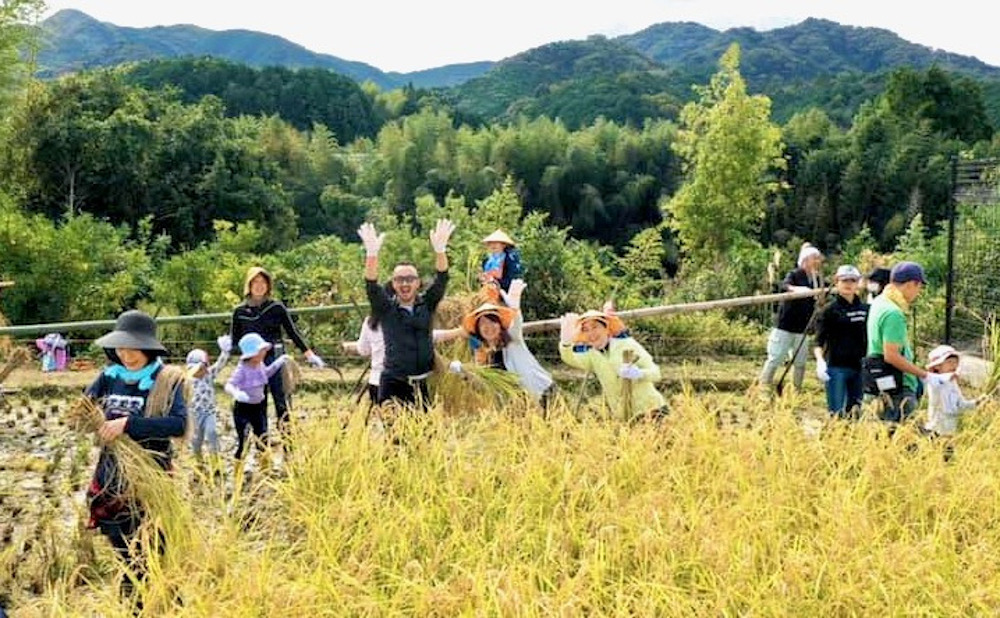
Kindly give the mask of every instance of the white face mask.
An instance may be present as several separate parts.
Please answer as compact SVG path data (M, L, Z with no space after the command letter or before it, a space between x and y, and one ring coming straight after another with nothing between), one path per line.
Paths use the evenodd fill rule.
M874 294L880 292L881 286L878 282L869 281L866 285L867 291Z

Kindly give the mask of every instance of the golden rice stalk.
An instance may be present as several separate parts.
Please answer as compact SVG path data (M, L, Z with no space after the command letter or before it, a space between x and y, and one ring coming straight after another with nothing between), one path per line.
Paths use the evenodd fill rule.
M150 564L151 569L177 568L182 560L192 560L198 547L193 515L189 499L183 495L181 485L153 459L152 454L125 434L106 446L118 461L124 481L120 490L126 499L141 507L144 516L143 545L147 550L146 559L156 564ZM70 406L66 419L71 428L85 434L94 434L105 422L104 413L95 401L85 396L79 398ZM165 551L159 549L159 543L164 543Z
M634 401L633 388L633 380L620 379L621 385L622 420L626 422L630 421L633 416ZM623 359L624 363L629 364L634 363L637 359L635 352L632 350L626 350L623 354Z
M451 328L459 325L463 317L488 300L481 290L477 291L448 296L441 301L435 311L435 319L438 326L442 328Z
M15 347L7 359L6 363L0 369L0 383L2 383L14 370L28 359L29 355L28 351L22 347Z
M995 315L990 317L987 323L987 338L989 359L992 363L991 367L991 371L984 385L984 392L993 394L1000 385L1000 321Z
M81 396L69 406L65 419L69 427L73 430L80 433L87 434L96 433L105 421L104 413L90 397L85 396Z

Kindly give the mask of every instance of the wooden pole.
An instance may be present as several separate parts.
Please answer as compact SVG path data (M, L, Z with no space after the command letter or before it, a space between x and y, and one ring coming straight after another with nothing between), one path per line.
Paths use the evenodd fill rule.
M724 309L808 298L818 296L826 292L825 288L798 292L791 292L772 294L767 294L699 302L657 306L616 312L617 316L623 319L636 318L646 318L666 315L697 312L711 310ZM530 333L560 329L560 318L554 318L524 323L523 332Z
M790 292L749 296L698 302L656 306L616 312L616 315L624 319L646 318L659 316L748 306L815 297L825 293L826 288L796 292ZM523 330L525 334L556 330L560 330L560 318L555 318L524 323ZM357 354L355 342L351 341L342 343L344 351L350 354Z

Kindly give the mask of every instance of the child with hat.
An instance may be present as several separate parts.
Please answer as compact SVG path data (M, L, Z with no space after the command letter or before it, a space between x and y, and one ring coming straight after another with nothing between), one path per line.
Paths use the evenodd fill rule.
M655 386L661 375L659 367L640 343L627 334L626 328L621 319L606 307L600 311L592 310L580 315L569 313L562 316L559 349L561 359L569 366L593 372L601 385L606 403L616 416L630 421L644 417L661 418L666 414L666 401Z
M273 346L260 335L252 332L242 336L238 343L241 354L239 363L223 389L234 398L234 423L237 433L237 446L235 457L239 460L243 458L248 429L252 429L255 436L263 445L267 444L267 423L265 389L270 378L278 372L289 359L288 354L284 354L265 366L264 358Z
M231 339L227 334L216 339L221 353L214 365L209 366L208 353L201 349L193 349L187 354L186 361L189 377L192 381L193 393L191 409L194 419L191 445L194 455L200 459L202 452L202 445L207 441L210 453L214 458L219 452L217 428L217 410L215 388L215 382L221 370L229 360L232 346Z
M103 409L105 420L97 433L103 445L87 494L90 511L90 526L99 528L138 579L145 577L146 563L136 537L145 510L129 496L128 484L116 455L108 446L125 434L146 449L163 469L170 469L173 460L170 439L185 435L187 423L186 379L183 370L161 362L167 351L157 338L155 320L139 310L129 310L118 316L113 331L97 339L95 345L104 349L110 363L84 392ZM134 592L132 577L122 579L122 594L130 598Z
M500 292L508 292L512 281L523 277L523 269L520 259L520 255L512 238L500 228L482 239L486 246L487 254L482 263L482 270L478 278L490 303L499 304L502 300Z
M951 345L939 345L930 351L926 367L929 372L941 375L945 380L927 380L926 384L928 400L927 420L923 428L933 437L946 437L954 435L958 429L959 417L965 412L972 409L985 400L988 395L982 395L974 399L965 399L957 382L957 376L960 360L958 352ZM945 459L950 459L952 452L952 445L945 444Z

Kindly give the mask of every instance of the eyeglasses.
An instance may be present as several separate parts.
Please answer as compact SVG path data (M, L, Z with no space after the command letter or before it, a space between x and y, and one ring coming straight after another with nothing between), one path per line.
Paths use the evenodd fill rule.
M413 283L419 280L419 276L407 275L403 275L399 276L393 276L392 281L395 283L405 284L406 283Z

